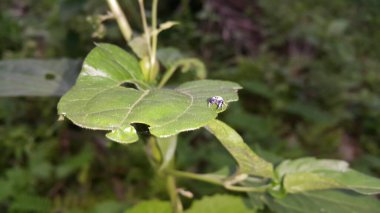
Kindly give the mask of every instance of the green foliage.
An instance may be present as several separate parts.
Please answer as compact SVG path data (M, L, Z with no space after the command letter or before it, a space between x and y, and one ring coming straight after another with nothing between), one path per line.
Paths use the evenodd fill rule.
M276 169L279 176L283 178L283 186L286 192L291 193L297 193L310 190L315 190L336 188L349 189L362 194L376 194L380 193L380 180L360 173L354 170L349 169L347 163L343 161L333 160L317 160L313 158L303 158L291 161L287 160L280 164Z
M233 130L232 128L220 121L217 120L210 122L207 126L211 133L213 133L223 145L230 153L234 157L238 164L240 169L239 173L248 174L256 176L266 177L270 178L273 177L273 166L258 156L253 152L250 149L244 142L240 135Z
M284 198L275 198L268 196L264 197L264 199L270 209L276 212L287 213L295 213L293 212L306 213L310 212L313 213L321 212L336 213L341 213L350 212L354 213L359 212L367 212L369 213L376 212L380 206L380 202L376 199L371 197L354 194L344 191L335 191L330 190L326 191L317 191L305 192L294 194L289 195Z
M143 72L139 67L136 59L119 48L109 44L100 44L87 56L76 84L68 93L64 95L58 105L59 113L80 126L94 129L113 130L106 136L114 141L130 143L138 140L137 131L131 124L136 123L148 124L150 133L158 139L148 139L149 157L154 167L163 174L166 179L170 197L172 202L171 208L176 212L182 212L182 204L177 194L174 180L175 176L191 178L224 186L227 190L245 192L250 193L251 204L257 209L263 209L263 202L275 207L281 198L291 196L286 194L298 194L313 190L330 189L349 189L362 194L379 194L380 183L378 179L367 176L348 168L348 164L344 161L332 160L317 160L313 158L298 159L293 161L286 160L278 166L274 177L272 164L262 159L249 148L235 131L226 124L215 119L216 114L226 109L218 110L208 107L208 98L216 95L223 96L226 102L237 100L236 90L241 87L237 84L229 82L205 80L187 82L173 90L165 89L154 89L154 85L149 85L150 80L143 77ZM202 175L179 171L175 171L174 151L177 145L177 137L172 137L180 132L195 129L203 126L218 139L237 162L239 167L237 172L231 176L224 176L209 174ZM153 207L145 203L135 207L135 211L150 211L156 208L167 208L166 204L160 202L153 204L161 207ZM212 201L203 201L193 206L189 211L203 211L203 205ZM122 83L133 83L138 89L122 87ZM306 108L305 115L313 114L311 110ZM353 199L348 195L342 199ZM310 116L321 117L318 113ZM250 176L263 178L250 179ZM303 111L298 109L293 112Z
M236 81L245 88L241 103L243 110L232 115L231 109L226 114L226 121L245 134L247 142L258 141L260 145L282 157L293 158L308 155L323 157L343 158L350 161L366 152L373 156L378 156L380 148L374 141L378 140L380 133L377 127L379 123L379 91L377 86L380 82L378 71L380 67L376 61L379 56L379 33L374 31L380 20L379 15L372 10L379 5L373 1L333 1L317 1L289 2L279 5L277 1L259 1L257 5L263 13L243 16L255 24L264 38L257 46L257 54L252 57L243 57L236 60L236 66L216 72L211 76ZM366 170L378 175L379 168L371 163L371 170ZM246 125L257 120L261 121L259 125ZM343 154L341 150L351 149L351 154ZM237 113L240 119L236 119Z
M77 71L79 70L80 64L78 60L71 60L67 59L53 60L22 59L24 60L8 60L0 61L0 80L0 96L6 96L10 97L17 96L61 96L72 86L77 76ZM36 85L41 85L38 87L34 86Z
M49 211L52 207L52 203L50 199L41 197L24 195L19 195L21 196L16 197L14 201L12 201L12 203L10 207L10 212L45 212Z
M111 139L124 142L141 141L126 147L111 143L93 131L79 130L71 125L57 124L54 108L56 100L45 101L26 98L0 100L0 169L0 211L19 212L48 212L52 211L73 212L170 212L174 202L183 201L185 212L267 212L267 208L275 212L377 212L379 201L368 195L379 194L379 180L350 169L346 161L310 158L284 159L311 155L326 158L343 158L357 169L373 175L378 174L380 149L377 143L379 136L379 65L376 61L379 55L379 19L376 0L350 2L345 0L288 2L283 4L270 0L251 3L255 7L239 13L253 23L254 35L258 34L253 57L236 57L239 48L233 47L224 39L230 35L244 35L243 31L227 29L237 23L247 29L252 29L246 19L219 24L223 30L223 36L213 32L216 21L230 17L220 17L205 6L203 11L199 11L198 1L160 2L165 11L164 15L174 15L183 22L172 32L161 33L165 43L176 44L175 48L158 48L157 55L160 65L146 66L147 44L143 37L136 36L129 45L139 59L115 46L102 43L90 52L86 59L76 86L60 101L59 112L82 127L111 131L106 135ZM93 47L92 36L121 44L121 37L115 24L106 20L104 1L64 0L57 3L48 0L15 2L5 0L0 3L0 53L2 58L33 57L43 58L59 56L82 57ZM70 78L69 85L73 84L74 77L65 68L78 65L76 60L23 60L17 62L8 60L0 62L0 95L39 95L62 94L61 79ZM216 95L222 96L227 103L237 100L236 91L240 84L245 89L240 92L240 102L219 110L207 106L207 98ZM134 0L120 3L127 5L128 17L133 25L140 20ZM194 54L201 54L211 71L208 75L238 83L205 80L188 81L195 78L202 79L206 77L205 65ZM128 111L136 118L123 121L117 120ZM215 184L215 188L184 179L189 178ZM173 24L163 21L162 29L152 29L152 35ZM212 135L199 131L187 132L204 126ZM179 198L177 192L187 196L195 195L195 200ZM229 192L244 192L233 195L203 196ZM166 177L175 178L180 189L176 190L175 182L166 181ZM174 121L168 126L161 126L165 119ZM234 159L238 166L237 170L225 168L233 165ZM140 123L148 124L148 129L139 130ZM110 114L98 115L101 110L110 110ZM222 168L219 172L200 174L192 172L212 172ZM11 5L10 10L3 10L3 5ZM176 86L163 87L168 81ZM194 104L188 104L190 99L199 100ZM169 196L172 202L152 200L157 199L167 200ZM195 23L195 17L199 17L202 23ZM248 45L251 40L239 39ZM183 97L184 90L192 95ZM136 100L146 93L141 102ZM164 191L171 187L169 195ZM177 5L176 12L170 13ZM192 108L194 113L187 113ZM235 6L242 2L237 0Z
M142 73L135 58L118 48L108 44L101 44L89 54L84 63L82 71L75 86L62 98L58 106L59 114L66 116L79 126L94 129L113 130L106 136L115 141L127 143L134 142L138 139L136 131L130 123L141 123L149 125L150 132L157 137L167 137L183 131L195 129L203 126L216 117L218 111L207 106L208 98L217 95L223 96L226 103L237 100L236 92L241 86L230 82L204 80L185 83L173 90L163 89L148 89L148 85L144 83ZM136 84L140 90L119 86L127 82Z
M138 204L131 209L130 210L126 210L125 213L146 213L164 213L169 212L171 211L171 207L170 202L154 200L150 201L144 201Z
M237 212L241 213L245 213L252 212L252 210L246 207L244 202L241 197L237 196L227 195L215 195L211 196L206 196L201 199L202 200L197 201L196 200L188 210L184 212L189 213L216 213L220 212L231 213Z
M231 213L237 212L241 213L252 212L252 210L247 207L241 197L237 196L227 195L214 195L212 196L206 196L199 200L194 201L192 205L189 209L184 212L187 213L216 213L220 212ZM145 201L141 202L135 206L131 209L126 210L125 213L167 213L171 211L171 207L169 202L163 201L153 200Z

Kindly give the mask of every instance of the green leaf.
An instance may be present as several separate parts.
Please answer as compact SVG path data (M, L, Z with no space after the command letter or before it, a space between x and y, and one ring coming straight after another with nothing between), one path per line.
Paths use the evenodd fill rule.
M295 193L309 190L326 189L336 188L347 189L353 190L359 193L368 195L380 193L380 180L376 178L369 176L365 175L354 170L350 170L345 172L341 172L321 170L321 171L310 172L290 174L285 176L284 181L284 186L287 192L291 193Z
M156 36L163 31L171 28L174 26L179 24L178 22L172 21L167 21L165 22L160 24L159 28L155 30L154 30L151 32L152 36Z
M196 201L195 201L189 210L185 211L185 213L222 213L220 212L227 213L251 213L253 209L248 209L245 205L241 197L229 195L216 195L212 196L206 196L201 199L202 200Z
M263 193L249 192L248 194L247 192L248 198L248 200L247 200L251 207L253 209L257 211L259 210L263 210L265 207L264 203L265 204L261 198L263 195Z
M131 41L128 44L136 55L140 58L146 57L149 56L149 52L148 48L149 48L145 38L144 36L135 36L137 37L133 37Z
M351 169L348 169L348 165L345 161L331 160L317 160L313 158L303 158L292 161L287 160L280 165L276 169L281 178L283 176L283 186L288 193L296 193L309 190L330 189L337 188L354 190L359 193L370 195L380 193L380 179L368 176Z
M148 89L147 85L142 82L143 77L140 68L136 59L116 46L105 44L101 44L89 53L84 63L82 70L75 86L62 97L58 105L58 113L66 117L79 126L91 129L112 131L105 135L112 140L125 143L130 143L138 140L137 132L131 124L140 123L148 125L151 133L158 137L168 137L184 131L188 131L202 127L215 118L217 114L227 109L218 110L214 107L208 107L207 99L213 96L222 96L226 103L238 100L237 90L241 88L238 84L226 81L204 80L185 83L174 89ZM121 86L124 82L134 83L140 90Z
M97 44L97 47L92 50L88 55L85 60L83 64L82 70L76 84L80 84L83 86L95 86L89 88L93 88L96 86L102 86L104 89L108 87L114 87L116 83L118 86L122 83L128 82L135 83L137 87L143 88L147 88L147 86L143 81L142 83L143 77L139 63L136 58L122 49L114 45L102 43L103 44Z
M348 163L344 161L338 160L321 159L319 160L313 157L304 157L306 158L301 158L294 160L286 160L276 167L276 172L280 178L281 177L282 177L286 174L290 174L304 172L309 172L321 170L343 171L347 171L349 167Z
M210 122L207 126L207 130L214 134L222 144L230 153L234 157L238 164L240 168L240 173L246 173L252 175L265 177L269 177L269 178L273 176L273 168L272 164L268 162L261 158L250 149L244 142L240 135L234 130L226 124L218 120L215 120Z
M125 211L125 213L166 213L171 212L171 206L170 202L164 201L155 200L152 200L148 201L144 201L139 203L131 209Z
M80 60L60 59L41 60L31 59L23 59L21 60L10 60L0 61L0 96L60 96L66 92L75 82L75 80L78 75L80 68Z
M274 198L269 195L265 196L265 201L269 208L275 212L286 213L322 213L320 212L329 213L372 213L377 212L380 208L380 202L372 197L342 191L330 190L322 190L324 191L302 192L304 193L290 194L285 197L281 199Z
M94 213L105 213L103 212L112 213L117 213L122 212L122 208L123 210L125 206L126 205L122 203L114 200L107 200L98 203L92 208L91 212Z

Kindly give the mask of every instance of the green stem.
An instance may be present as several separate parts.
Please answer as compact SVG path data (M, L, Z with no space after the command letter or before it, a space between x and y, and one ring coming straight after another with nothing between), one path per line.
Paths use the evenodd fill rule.
M169 67L171 68L167 70L161 80L158 86L158 88L162 88L170 78L178 67L179 66L171 66L173 67Z
M158 4L158 0L153 0L152 7L152 13L151 22L152 32L156 32L157 30L157 14ZM151 62L150 60L151 66L151 68L152 70L156 62L156 53L157 47L158 33L152 33L152 49Z
M118 0L107 0L107 2L111 10L113 15L117 22L120 30L123 36L127 43L131 40L132 36L132 30L128 22L126 17L122 11L120 6L117 1Z
M179 196L178 196L175 178L174 176L168 173L163 173L164 168L174 169L175 163L174 152L176 147L176 136L168 138L161 138L161 139L153 137L149 137L147 144L146 153L149 160L156 173L157 177L166 182L166 188L169 195L172 206L172 213L182 213L183 209L181 201ZM164 145L158 143L170 143L166 150ZM172 151L173 153L167 153Z
M228 185L224 185L224 187L228 190L234 191L237 192L264 192L268 190L270 186L271 185L266 185L259 187L246 187L238 186Z
M224 182L211 177L205 176L207 175L202 175L193 173L180 171L176 170L167 170L167 173L174 175L174 176L188 178L206 182L213 184L222 186L226 188L228 190L238 192L264 192L269 189L270 185L266 185L258 187L248 187L229 185L225 184Z
M166 178L167 182L167 187L172 205L172 207L173 213L182 213L183 211L183 209L181 201L178 195L176 186L175 177L172 175L167 174Z
M143 27L144 31L144 36L147 43L148 49L149 58L153 57L152 56L151 44L150 35L151 34L147 24L145 11L144 6L144 0L140 0L138 1L139 5L140 11Z
M175 176L187 178L193 179L201 181L206 182L217 185L223 185L223 182L215 179L211 177L208 177L204 175L195 174L195 173L186 172L175 170L167 170L167 173L171 174Z

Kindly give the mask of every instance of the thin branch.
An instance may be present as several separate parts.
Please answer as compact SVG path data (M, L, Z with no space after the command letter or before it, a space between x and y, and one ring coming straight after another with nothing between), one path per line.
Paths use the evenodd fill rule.
M107 2L111 10L113 15L117 22L120 30L123 36L127 43L131 40L132 36L132 30L125 15L121 9L120 5L118 4L117 0L107 0Z
M178 177L181 177L193 179L213 184L222 186L226 189L231 191L242 192L264 192L269 189L270 185L266 185L258 187L250 187L238 186L227 184L220 180L204 175L187 172L180 171L176 170L167 170L168 173Z
M157 28L157 16L158 0L153 0L152 9L152 13L151 22L152 32L156 32ZM157 47L158 33L154 33L153 35L152 33L152 48L151 63L152 67L151 67L153 70L153 67L156 61L156 53Z
M183 211L183 207L179 196L178 195L176 186L175 177L172 175L168 175L166 176L167 182L167 186L171 202L172 202L172 205L173 213L182 213Z

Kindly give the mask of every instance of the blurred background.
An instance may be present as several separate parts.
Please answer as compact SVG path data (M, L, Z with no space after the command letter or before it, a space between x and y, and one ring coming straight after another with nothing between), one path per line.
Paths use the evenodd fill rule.
M239 94L241 100L231 105L219 118L237 130L253 149L267 160L277 163L284 159L308 156L346 160L357 170L375 176L380 176L380 0L305 0L301 1L245 0L160 0L158 16L161 22L169 20L180 21L179 25L159 35L159 47L174 47L183 54L200 58L207 66L208 78L230 80L240 83L244 88ZM79 71L81 61L94 46L94 42L109 42L128 49L114 20L100 21L109 9L105 0L1 0L0 5L0 212L118 212L144 199L156 198L167 199L166 191L154 174L144 152L142 142L126 146L108 141L103 133L81 129L68 122L58 122L56 107L60 95L70 87ZM177 168L200 173L215 171L227 165L233 166L234 162L216 140L202 129L180 135L177 153ZM181 180L178 184L193 192L196 197L223 191L220 187L194 181ZM136 0L119 0L136 32L141 32L141 22ZM175 85L194 78L192 74L177 73L169 83ZM192 201L184 199L185 206Z

